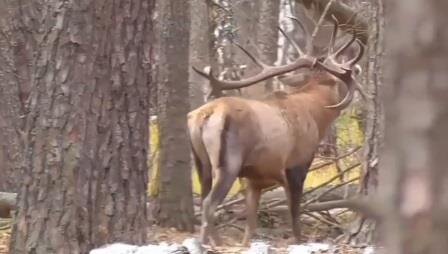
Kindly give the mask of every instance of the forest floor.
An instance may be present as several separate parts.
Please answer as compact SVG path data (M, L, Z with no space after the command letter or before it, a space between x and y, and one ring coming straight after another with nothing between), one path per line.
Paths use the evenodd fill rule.
M339 243L335 243L335 239L343 234L342 228L346 226L349 222L353 220L354 216L351 212L341 210L330 214L305 214L301 215L303 243L326 243L331 245L338 250L324 253L354 254L360 254L364 253L363 247L355 246L351 246ZM286 206L280 206L273 209L266 210L261 207L258 213L258 227L253 241L262 241L270 246L274 249L276 254L288 253L288 247L291 243L292 237L292 233L288 210ZM222 254L239 253L243 253L248 249L240 246L244 231L245 219L241 215L244 208L244 204L234 205L228 209L221 209L217 214L218 231L223 241L223 246L214 249L212 253ZM186 239L194 237L198 237L199 227L197 224L196 233L180 232L173 228L162 228L154 224L148 231L148 244L159 244L164 242L171 244L175 243L180 244ZM10 228L0 230L0 254L8 254L8 247L10 235ZM195 212L199 212L198 205Z
M255 240L260 240L268 244L274 248L277 254L288 253L287 249L290 242L292 233L289 221L280 212L268 213L263 212L259 214L259 226L257 230L257 235ZM243 235L244 219L238 220L233 217L236 217L234 213L227 211L220 214L219 218L223 224L220 224L219 231L223 241L223 246L214 249L213 253L221 254L242 253L248 249L240 246L239 245ZM303 215L302 223L303 227L304 242L313 242L330 243L342 232L332 226L326 224ZM150 244L159 244L163 242L170 244L176 243L181 244L185 239L198 236L199 231L197 228L196 233L180 232L172 228L163 228L153 225L149 230L148 235ZM8 248L11 229L9 228L4 230L0 230L0 254L8 254ZM342 244L337 244L339 252L333 253L348 254L359 254L363 253L361 248L356 248Z
M343 235L343 227L348 225L354 218L354 214L350 212L340 210L327 217L322 214L301 215L303 243L323 243L331 245L333 250L323 253L354 254L363 254L366 246L352 246L335 242L335 239ZM288 253L288 246L292 244L292 231L289 216L289 212L286 206L282 206L275 209L266 210L262 209L258 212L258 227L253 241L261 241L269 245L274 249L276 254ZM249 249L240 245L244 233L245 219L237 214L242 214L243 204L233 206L228 210L222 210L217 213L217 226L223 245L212 250L212 253L220 254L243 253ZM175 243L180 244L187 238L198 237L199 233L199 225L196 226L196 233L180 232L173 228L163 228L153 225L149 231L149 240L151 244L157 244L164 242L171 244Z

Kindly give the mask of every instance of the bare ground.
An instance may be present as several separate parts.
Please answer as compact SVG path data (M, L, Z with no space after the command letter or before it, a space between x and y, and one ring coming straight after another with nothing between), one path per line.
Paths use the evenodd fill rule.
M290 224L288 210L284 207L278 207L278 209L274 209L267 211L262 209L258 213L258 222L257 235L254 240L259 240L269 244L277 251L274 253L287 253L288 245L292 244L292 232ZM238 206L233 206L232 210L222 211L218 213L217 220L217 225L219 233L223 241L223 246L213 249L213 253L242 253L248 249L240 246L243 235L245 222L244 218L237 218L242 216L237 215L241 213L242 205ZM349 213L345 213L336 217L334 222L318 220L307 215L302 215L302 225L303 243L312 242L333 243L335 239L344 232L335 225L341 225L353 219L353 214ZM181 244L183 240L193 237L198 237L199 225L197 227L195 233L179 232L173 228L163 228L153 225L149 231L149 243L156 244L163 242L170 244L176 243ZM351 254L362 253L362 248L345 245L340 243L336 243L338 251L328 253ZM320 217L321 215L315 213L315 216Z
M291 244L292 238L292 232L286 207L277 207L277 209L260 209L258 216L258 224L257 235L254 240L260 240L272 246L277 251L274 253L287 253L287 247ZM224 245L213 250L213 253L225 254L230 253L242 253L248 249L240 246L243 235L245 220L242 216L238 216L241 212L243 205L233 206L231 210L223 210L218 213L217 220L218 226ZM337 222L342 224L351 220L353 215L349 213L344 213L343 215L335 216L333 224L306 215L302 215L301 221L302 221L303 242L316 242L331 243L344 232L336 226ZM148 243L157 244L164 242L169 244L176 243L181 244L185 239L198 236L199 228L199 224L195 233L179 232L173 228L162 228L152 224L148 231ZM10 228L0 230L0 254L7 254L10 235ZM355 254L362 253L362 249L338 243L338 252L333 253L348 254ZM314 216L321 216L318 213Z

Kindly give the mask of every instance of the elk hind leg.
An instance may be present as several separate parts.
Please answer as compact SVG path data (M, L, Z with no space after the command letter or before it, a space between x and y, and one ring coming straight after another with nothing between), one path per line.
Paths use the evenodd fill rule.
M292 228L293 232L296 242L300 242L301 231L299 218L300 216L300 204L302 196L304 186L304 182L307 174L308 169L311 163L304 166L300 166L289 168L286 171L287 185L286 189L289 202L289 207L291 216L292 224Z
M201 200L203 204L205 198L209 193L211 189L212 185L212 173L211 175L212 170L211 166L210 161L206 155L203 159L199 158L198 154L193 150L193 156L194 162L198 176L200 184L201 184Z
M230 122L227 115L223 114L214 114L209 118L202 134L202 139L212 167L212 171L216 177L215 183L212 187L210 192L204 200L202 208L202 222L200 236L200 241L205 244L208 239L208 235L211 235L216 245L220 245L220 240L215 231L214 224L214 214L218 205L222 203L236 179L241 169L243 156L241 146L236 132L230 128Z
M248 179L246 189L246 224L244 236L242 243L243 246L248 246L251 239L257 226L257 210L261 193L261 188L252 181Z
M200 235L200 239L201 243L208 243L208 237L210 234L213 241L214 241L214 245L221 245L220 239L216 233L214 223L214 214L218 205L220 205L230 190L233 184L236 179L236 175L227 173L222 169L217 169L217 177L215 185L212 188L209 194L205 199L203 203L202 211L202 222Z

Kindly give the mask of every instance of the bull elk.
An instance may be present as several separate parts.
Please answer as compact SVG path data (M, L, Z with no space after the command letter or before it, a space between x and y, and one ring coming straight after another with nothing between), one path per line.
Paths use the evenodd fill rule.
M292 93L276 93L263 100L253 100L236 97L224 97L218 98L188 113L188 126L192 151L202 188L202 223L200 233L200 242L207 243L210 239L218 246L220 241L216 234L214 226L214 213L217 207L224 199L235 180L239 177L247 178L246 207L247 219L243 241L243 245L248 245L257 224L257 209L262 189L278 184L282 185L287 195L292 222L293 233L296 241L300 239L299 211L304 182L309 168L319 144L329 126L351 102L355 91L362 89L354 78L354 66L362 57L364 48L354 34L349 41L336 50L334 45L339 25L335 22L327 54L323 57L312 57L312 39L299 20L294 19L304 30L307 43L305 50L290 40L284 32L280 30L294 46L300 55L293 63L281 66L269 66L261 62L243 48L239 46L256 64L262 67L262 71L251 77L237 81L218 80L211 71L207 73L193 67L196 72L209 80L212 88L211 95L219 96L223 90L239 89L273 77L303 68L312 70L311 76L305 84ZM342 52L356 41L359 48L357 55L352 59L341 63L337 61ZM212 187L212 176L217 179Z

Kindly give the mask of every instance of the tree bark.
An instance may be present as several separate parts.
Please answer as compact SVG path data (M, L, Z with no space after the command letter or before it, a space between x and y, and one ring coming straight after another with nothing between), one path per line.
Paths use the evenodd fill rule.
M420 254L426 253L437 254L446 253L448 248L448 222L446 214L448 213L448 173L446 169L448 158L446 151L448 144L448 136L445 132L448 128L448 19L446 12L448 5L447 1L427 0L408 1L391 1L387 7L390 21L387 35L388 59L390 75L385 90L386 127L385 140L385 148L382 154L379 190L387 215L382 224L382 238L387 248L387 253Z
M24 25L17 22L17 14L14 10L17 4L16 1L4 0L0 0L0 63L0 136L2 143L0 146L0 168L2 176L0 179L0 191L4 191L17 192L20 186L22 174L24 158L22 151L23 147L23 138L22 134L24 126L24 116L27 111L27 102L30 86L29 58L31 52L25 49L31 46L24 41L24 34L18 31L19 27Z
M119 241L141 245L146 239L146 209L148 130L149 89L151 56L150 40L152 0L136 1L123 0L112 3L100 0L94 1L83 0L72 2L51 0L53 1L20 2L17 11L20 15L19 22L26 25L26 42L33 46L29 49L33 54L30 63L32 78L29 112L26 117L24 151L25 158L24 175L18 196L16 221L11 238L11 253L88 253L90 249L109 243Z
M380 100L380 95L383 79L383 63L382 59L384 52L384 9L382 0L373 2L370 9L371 16L369 24L369 33L367 54L366 59L368 59L364 67L364 74L363 79L367 93L373 98L365 102L364 114L365 118L363 123L364 127L364 154L363 175L360 188L360 194L364 196L368 199L377 193L379 170L379 158L380 148L383 143L384 124L384 119L383 106ZM347 237L347 241L356 244L361 243L366 244L371 244L375 241L376 225L375 221L360 214L353 224L350 228L350 233Z
M200 0L193 0L191 3L191 14L190 43L190 47L189 66L195 66L198 68L202 68L207 65L209 65L210 55L209 49L210 39L209 29L208 8L206 1ZM189 68L190 101L190 105L191 109L197 108L205 102L205 96L209 82L205 79Z
M269 65L273 65L277 61L278 47L278 33L280 5L280 0L272 0L270 1L260 1L259 4L258 19L256 31L257 45L259 49L260 60ZM269 92L273 90L273 81L274 80L270 79L265 82L265 90Z
M162 0L156 3L159 13L164 13L160 17L160 21L163 26L159 26L160 44L159 60L157 72L158 80L158 115L160 130L160 189L154 213L159 225L173 227L183 231L194 231L193 218L194 220L191 176L190 151L188 138L186 130L186 116L190 108L189 101L189 88L188 79L189 57L190 1Z
M232 1L232 8L235 26L235 40L243 47L251 52L254 56L258 56L260 52L256 49L260 49L257 40L257 31L259 27L257 23L260 14L259 10L261 1L257 0L256 1L246 0L241 1ZM241 75L237 78L242 78L251 76L258 72L259 68L251 62L247 55L234 45L230 45L233 51L233 59L236 69L238 65L246 65L246 68L240 72ZM254 92L258 92L259 87L248 87L241 90L246 94L250 94Z

